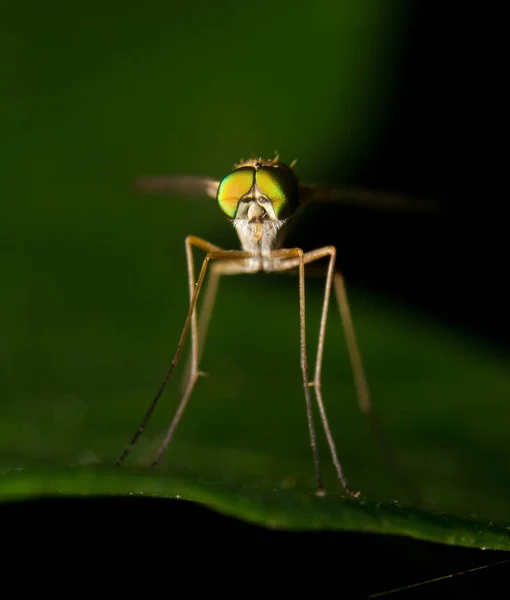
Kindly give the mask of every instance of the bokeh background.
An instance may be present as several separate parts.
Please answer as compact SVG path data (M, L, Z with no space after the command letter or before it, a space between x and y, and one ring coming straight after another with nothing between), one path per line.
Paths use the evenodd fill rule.
M488 97L490 73L471 36L475 15L430 10L425 3L364 1L252 4L235 2L153 2L2 3L0 25L2 218L0 224L2 268L1 337L0 469L54 469L88 465L109 468L134 432L171 359L187 307L184 237L192 233L224 247L236 247L235 234L213 202L136 195L130 184L137 175L179 173L223 177L241 157L279 153L285 162L298 158L297 171L303 181L351 183L437 200L444 211L439 215L399 215L335 207L313 211L298 241L306 248L334 242L351 294L353 314L376 406L404 470L418 483L424 506L508 522L510 445L503 443L509 415L508 296L505 291L506 250L498 178L490 140L496 108ZM161 472L249 486L314 488L299 372L297 281L256 276L223 280L202 367L211 377L201 380ZM410 500L405 489L383 471L378 450L357 407L340 325L331 311L324 367L324 392L342 460L353 485L375 500ZM179 377L171 384L131 460L134 470L149 462L177 403ZM311 280L308 290L310 360L319 317L321 283ZM327 487L338 486L322 440Z

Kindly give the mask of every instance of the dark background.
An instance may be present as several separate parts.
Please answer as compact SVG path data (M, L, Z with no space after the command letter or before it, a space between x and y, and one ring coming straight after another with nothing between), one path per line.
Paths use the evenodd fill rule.
M500 56L498 52L497 13L482 13L466 7L443 6L439 9L429 7L426 2L415 2L406 32L405 50L399 54L395 91L382 134L371 147L353 184L361 182L369 187L435 199L443 211L436 215L367 215L365 211L344 216L346 222L330 226L328 234L340 248L340 260L347 275L367 288L388 294L504 347L508 348L508 295L505 275L507 267L506 199L501 131L504 122ZM321 223L326 228L332 221L326 216Z
M389 99L388 119L361 164L349 172L354 183L439 200L445 213L426 216L374 215L361 210L344 211L342 223L327 218L322 221L322 243L334 242L339 250L339 263L352 282L430 314L435 318L465 330L504 353L508 350L506 223L503 216L506 201L500 147L503 112L499 104L500 72L496 52L489 44L497 17L476 10L432 7L427 2L416 2L404 28L405 45L400 51L393 96ZM132 558L160 539L169 550L168 571L173 569L172 547L193 539L194 546L209 549L192 564L197 571L225 555L224 570L210 588L229 589L229 557L233 548L248 559L242 570L248 584L255 570L260 581L270 572L282 581L315 583L318 593L326 587L341 595L345 578L363 594L365 589L373 592L490 562L494 559L482 551L448 548L402 539L340 533L308 534L272 532L248 526L179 501L108 500L60 501L2 506L1 516L6 539L14 539L23 531L65 541L76 553L88 538L107 540L113 555L127 551ZM498 575L507 567L498 567L424 588L423 597L442 588L479 598L499 582ZM329 570L323 567L339 547L343 549L341 563ZM276 558L287 554L297 562L295 569L284 570ZM333 147L331 165L323 167L333 182L337 175ZM164 571L155 573L148 567L140 577L165 580ZM231 549L224 555L219 549L219 540ZM395 597L420 597L416 590ZM304 243L314 244L312 228Z

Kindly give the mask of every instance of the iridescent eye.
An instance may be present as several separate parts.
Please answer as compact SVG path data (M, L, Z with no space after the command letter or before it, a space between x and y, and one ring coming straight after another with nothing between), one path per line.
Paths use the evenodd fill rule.
M253 168L249 167L242 167L235 170L225 177L221 182L218 189L217 198L220 207L227 216L231 218L235 217L240 199L252 189L253 185L255 172Z
M292 170L281 163L279 167L263 167L256 171L256 180L257 186L262 193L271 200L275 214L280 220L289 217L296 209L299 202L299 195L297 181L295 176Z

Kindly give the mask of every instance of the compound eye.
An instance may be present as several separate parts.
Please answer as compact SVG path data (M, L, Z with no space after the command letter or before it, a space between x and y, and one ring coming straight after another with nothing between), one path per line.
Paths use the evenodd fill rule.
M271 200L275 214L278 219L283 219L289 217L295 210L299 201L297 181L292 171L282 165L279 167L263 167L257 170L256 175L256 184L262 194Z
M255 171L252 167L242 167L233 171L222 180L218 188L217 200L222 211L230 218L235 218L237 211L239 202L242 197L249 193L253 186L254 181Z

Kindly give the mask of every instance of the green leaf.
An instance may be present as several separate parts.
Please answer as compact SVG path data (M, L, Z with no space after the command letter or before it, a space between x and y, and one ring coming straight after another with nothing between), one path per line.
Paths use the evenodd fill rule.
M225 280L203 366L211 375L201 381L161 467L148 469L176 403L179 386L173 383L125 466L117 470L112 465L146 410L158 373L169 350L166 336L161 334L158 349L124 340L125 348L105 343L89 345L87 359L79 362L73 353L60 353L57 365L50 353L34 374L32 403L15 403L3 409L3 460L0 490L3 498L21 498L47 494L140 494L191 499L232 515L271 527L295 529L343 529L406 534L417 538L469 546L506 549L510 540L504 490L508 479L508 463L501 451L508 378L493 356L469 348L431 324L391 312L373 299L353 294L353 309L375 399L402 469L423 496L418 504L411 507L409 495L378 455L378 449L362 415L357 410L340 325L332 311L324 369L324 393L340 456L352 485L363 492L360 501L344 497L321 436L320 441L327 491L326 498L315 498L313 468L308 443L298 359L297 304L291 280L268 282L265 277ZM242 328L251 345L251 352L236 351L240 327L223 327L231 317L236 323L256 297L258 310L270 314L265 332L254 324ZM308 303L310 312L317 316L321 290L314 286ZM59 397L54 389L57 379L59 388L73 391ZM62 338L58 347L70 347L71 341ZM458 397L462 397L464 411L458 411ZM402 403L407 398L414 398L412 407ZM263 344L270 330L272 344ZM114 355L109 369L100 369ZM480 397L485 397L484 411L480 411Z
M380 503L341 497L335 493L319 499L311 494L283 489L264 490L260 487L241 486L198 477L181 478L166 474L145 475L128 469L121 474L88 468L77 468L64 470L18 470L2 473L2 487L4 499L12 500L61 495L69 496L98 495L130 495L179 499L197 502L225 514L269 528L293 530L344 530L408 536L419 539L461 546L506 550L510 548L509 526L399 505L399 503Z

